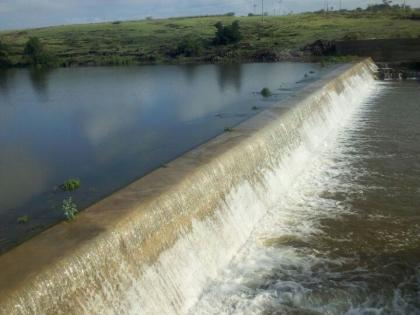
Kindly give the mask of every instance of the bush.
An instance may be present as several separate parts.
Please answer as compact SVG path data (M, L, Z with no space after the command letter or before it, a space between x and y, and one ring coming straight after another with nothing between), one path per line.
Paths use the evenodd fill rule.
M6 68L11 66L12 64L12 63L9 58L8 49L8 48L5 44L0 41L0 68Z
M187 57L191 57L198 56L202 53L203 49L203 47L201 43L197 40L191 39L186 39L184 40L178 44L176 51L176 55L183 55Z
M239 24L239 21L235 21L229 26L225 26L220 22L216 23L215 26L217 30L213 42L216 45L224 45L238 42L242 39L242 35Z
M224 15L226 16L230 16L231 17L235 16L235 12L229 12Z
M53 63L53 59L51 55L47 52L44 46L41 41L37 38L35 37L31 37L27 42L24 49L24 54L26 57L30 65L31 64L37 66L45 66L52 65Z
M409 19L414 20L420 20L420 12L413 12L410 16L409 14Z

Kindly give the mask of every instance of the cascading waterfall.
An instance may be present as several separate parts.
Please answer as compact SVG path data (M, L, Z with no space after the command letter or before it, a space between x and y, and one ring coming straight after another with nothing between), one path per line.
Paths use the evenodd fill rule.
M158 170L85 211L73 225L57 226L1 257L0 264L2 271L0 289L0 314L186 314L195 304L206 286L232 259L273 204L284 196L292 192L294 180L303 172L308 161L321 150L329 137L346 124L354 112L372 92L374 84L373 65L370 61L344 66L277 107L264 112L241 125L233 132L219 137L169 164L168 168ZM28 272L24 271L24 256L41 255Z
M351 262L351 258L328 255L335 249L319 244L314 246L319 235L334 238L323 231L323 221L339 219L344 215L351 215L353 210L345 201L355 190L361 194L364 188L354 182L354 178L360 175L360 169L349 168L350 161L355 154L348 141L361 126L361 122L364 112L381 93L382 89L376 82L371 91L363 95L372 95L368 98L361 97L362 104L352 104L351 110L333 119L330 131L323 144L304 152L305 166L304 171L290 183L289 191L281 187L277 195L278 200L268 210L245 244L218 277L207 285L199 300L187 314L228 314L232 315L255 314L354 314L383 314L377 310L385 309L386 302L382 302L378 308L370 308L363 305L363 298L375 304L374 294L367 294L362 288L366 285L356 277L353 284L346 271L341 271L339 266ZM360 311L350 312L352 303L360 307ZM341 247L344 252L350 241L346 238ZM354 267L353 273L364 269L362 264ZM340 175L350 178L348 182L340 182ZM342 200L331 196L341 194L345 196ZM334 119L339 117L340 124L334 123ZM399 310L398 314L409 313Z

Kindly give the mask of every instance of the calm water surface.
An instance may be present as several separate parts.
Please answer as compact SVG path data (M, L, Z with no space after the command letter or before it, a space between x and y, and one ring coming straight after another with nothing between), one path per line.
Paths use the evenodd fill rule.
M57 187L69 178L81 179L81 189L72 197L81 209L187 151L246 119L297 90L328 70L313 64L278 64L267 64L183 66L151 66L139 67L58 69L46 71L13 70L0 73L0 253L17 242L36 233L63 218L62 201L67 195ZM268 86L275 95L265 100L257 92ZM30 218L28 224L17 224L17 218L26 215Z
M388 82L378 84L378 93L356 114L349 127L341 131L336 140L336 145L328 148L308 166L308 171L296 180L294 193L280 202L258 226L249 241L217 281L210 284L191 314L282 314L319 315L323 314L372 315L420 315L420 82Z

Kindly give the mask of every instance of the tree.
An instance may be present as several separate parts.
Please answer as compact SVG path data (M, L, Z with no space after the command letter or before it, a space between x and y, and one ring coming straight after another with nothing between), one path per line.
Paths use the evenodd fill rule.
M0 41L0 68L6 68L11 66L12 64L12 63L9 58L9 53L8 48L4 43Z
M240 28L239 21L235 21L229 26L225 26L220 22L219 22L215 24L216 32L215 37L213 41L215 45L224 45L239 42L242 38L242 34Z
M45 49L44 45L42 43L39 39L35 37L31 37L27 42L24 49L24 55L27 57L30 64L38 66L43 66L48 65L52 63L52 59Z

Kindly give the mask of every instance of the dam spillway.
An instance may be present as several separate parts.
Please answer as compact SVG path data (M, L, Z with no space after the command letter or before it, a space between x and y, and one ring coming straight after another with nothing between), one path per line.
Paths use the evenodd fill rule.
M220 270L226 267L273 204L291 192L292 183L305 169L306 164L322 148L329 137L342 127L373 90L375 65L369 59L359 63L342 66L306 88L277 107L266 110L226 133L197 148L94 205L81 214L73 224L61 223L0 257L0 314L185 314L194 306L209 281L215 278Z

